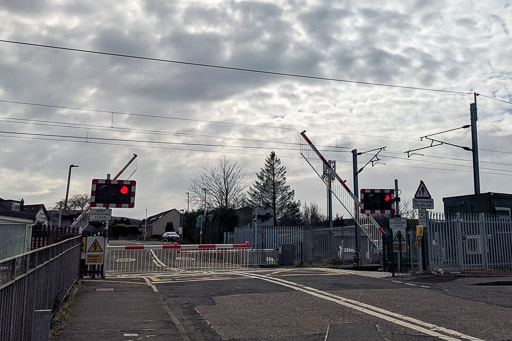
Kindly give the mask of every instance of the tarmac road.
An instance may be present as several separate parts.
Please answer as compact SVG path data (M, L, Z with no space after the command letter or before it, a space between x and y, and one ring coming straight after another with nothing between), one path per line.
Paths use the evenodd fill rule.
M357 273L345 270L296 268L279 268L262 270L219 272L205 271L170 273L143 276L126 275L93 281L84 281L74 298L68 322L64 324L56 340L278 340L477 340L512 340L512 294L511 277L407 276L381 278L383 273ZM499 285L478 285L493 282Z

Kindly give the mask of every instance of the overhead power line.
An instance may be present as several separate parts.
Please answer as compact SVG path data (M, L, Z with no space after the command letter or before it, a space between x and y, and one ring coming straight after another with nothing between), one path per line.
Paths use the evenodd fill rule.
M176 64L225 70L281 76L307 79L325 81L339 82L363 85L385 87L424 91L447 93L465 95L469 95L473 93L466 91L457 91L453 90L418 87L403 85L399 85L383 83L371 82L325 77L279 72L227 66L211 64L156 58L117 53L108 52L93 50L73 48L54 45L30 43L26 42L10 40L0 39L0 42L35 47L75 52L111 56L125 58L136 59L150 61Z
M488 96L482 94L478 94L481 96L492 100L498 101L509 104L512 104L512 102L499 99L494 97Z
M146 145L141 145L130 143L110 142L92 141L88 141L87 144L129 147L133 147L166 150L176 151L199 152L225 154L225 152L214 150L173 147ZM0 137L16 138L20 139L39 140L76 143L86 143L75 139L72 140L68 139L62 139L53 137L37 136L5 136L0 133ZM385 166L404 168L423 169L453 172L462 172L467 173L472 172L469 170L432 167L417 166L398 164L388 164ZM252 156L260 156L264 157L269 156L266 154L248 153L245 151L243 152L229 151L229 154ZM298 159L304 159L300 156L284 155L280 155L281 158ZM495 172L482 172L482 174L506 176L512 176L512 174L499 174ZM351 160L337 160L337 162L347 163L351 163Z
M261 125L241 123L236 123L224 121L219 121L196 119L177 117L158 115L144 114L132 113L100 109L84 108L40 103L17 101L0 99L0 103L4 103L22 105L42 107L71 110L94 112L112 115L113 114L130 116L163 119L182 121L187 121L209 123L222 125L223 124L237 126L242 126L254 128L265 128L294 131L296 132L300 130L292 127L281 127L266 125ZM364 134L345 133L341 133L338 131L331 131L310 129L307 131L314 132L325 133L339 135L345 135L363 137L404 140L416 141L418 139L384 136Z
M7 131L0 131L0 134L8 135L6 137L10 135L32 137L44 137L56 139L61 139L81 142L88 143L92 141L119 142L123 142L164 145L180 145L200 147L209 147L230 148L253 149L260 149L264 147L258 146L234 145L216 144L198 143L176 142L163 141L143 140L132 139L110 138L104 137L82 136L68 135L58 134L38 133ZM268 148L275 150L300 151L300 148L278 147L273 146ZM348 151L336 150L325 150L325 152L350 153Z

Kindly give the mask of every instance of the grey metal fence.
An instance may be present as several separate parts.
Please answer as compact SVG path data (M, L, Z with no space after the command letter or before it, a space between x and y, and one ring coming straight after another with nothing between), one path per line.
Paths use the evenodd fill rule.
M310 230L317 229L320 227L308 226L249 226L245 227L235 228L234 237L234 243L244 243L248 241L253 249L277 249L284 244L294 244L294 259L297 261L302 261L302 247L304 232Z
M65 296L68 291L79 276L81 244L81 237L76 237L17 256L0 260L0 340L32 340L33 330L38 327L33 321L38 311L53 311Z
M294 244L294 260L297 262L315 262L335 258L337 258L342 261L353 261L355 245L354 230L354 226L348 226L329 228L313 226L259 226L255 228L254 226L248 226L246 227L236 228L234 234L225 234L225 242L242 243L249 241L250 245L257 249L259 248L270 249L278 249L284 244ZM379 262L379 249L373 245L362 231L358 228L359 236L361 258L364 263Z
M493 215L477 214L466 214L458 213L446 216L441 213L431 213L429 217L428 228L426 229L427 253L429 270L439 269L460 271L465 270L482 269L512 268L512 222L510 217Z

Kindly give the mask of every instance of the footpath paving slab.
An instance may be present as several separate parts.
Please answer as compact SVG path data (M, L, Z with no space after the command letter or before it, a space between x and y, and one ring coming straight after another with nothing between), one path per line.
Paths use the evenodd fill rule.
M165 340L182 339L180 332L169 316L166 304L158 293L153 292L143 279L110 279L104 280L82 280L77 289L68 302L67 315L62 318L63 322L53 327L51 341L60 341L121 340L123 341L148 339L155 340Z

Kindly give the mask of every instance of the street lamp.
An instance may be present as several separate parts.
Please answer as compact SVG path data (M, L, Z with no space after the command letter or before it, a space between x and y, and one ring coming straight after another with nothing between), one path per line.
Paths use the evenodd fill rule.
M68 177L67 184L66 197L65 195L64 209L67 209L68 196L69 192L70 180L71 175L71 171L73 167L80 167L77 165L71 164L69 167Z
M69 167L69 168L66 193L64 205L64 209L68 210L67 209L67 206L69 190L71 173L71 169L74 167L80 167L77 165L71 164ZM61 228L62 214L62 204L60 201L59 208L59 219L58 226L59 230Z

